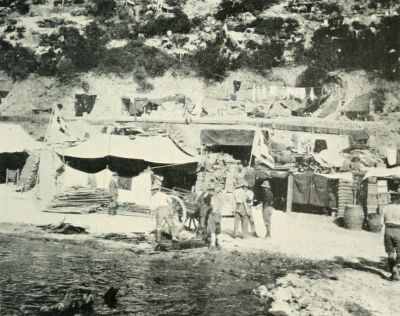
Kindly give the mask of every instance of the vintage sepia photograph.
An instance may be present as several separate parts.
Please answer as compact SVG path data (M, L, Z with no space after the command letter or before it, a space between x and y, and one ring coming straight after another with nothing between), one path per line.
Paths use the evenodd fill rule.
M0 0L0 316L172 315L237 316L400 316L400 311L400 225L400 0Z

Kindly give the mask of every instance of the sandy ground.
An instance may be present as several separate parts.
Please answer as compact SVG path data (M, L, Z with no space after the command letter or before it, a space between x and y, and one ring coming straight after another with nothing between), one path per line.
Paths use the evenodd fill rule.
M364 310L350 313L342 306L351 303L362 307L372 315L400 315L400 308L391 301L400 295L400 284L389 281L389 274L385 269L385 256L383 245L382 234L363 231L350 231L336 225L333 217L276 211L272 220L273 226L271 239L260 238L232 239L233 218L223 218L222 246L224 251L254 252L275 252L291 257L319 260L329 260L329 265L337 266L334 280L323 278L309 278L295 273L296 282L290 282L290 275L277 282L278 287L268 293L274 302L272 306L279 315L300 315L292 310L304 303L308 307L303 307L304 315L365 315ZM154 229L154 221L151 216L141 215L123 215L111 216L103 214L92 214L78 215L43 212L46 208L45 203L36 199L34 192L22 193L15 192L15 187L11 185L0 185L0 233L33 236L40 238L67 239L78 242L85 242L89 245L103 249L108 246L122 249L132 247L127 243L111 241L103 241L99 246L91 237L111 233L149 232ZM63 221L89 229L89 235L65 235L41 233L33 225L53 224ZM258 230L262 226L260 210L254 209ZM291 308L292 312L284 314L279 313ZM144 244L143 249L152 245Z
M257 251L269 251L280 252L288 255L320 260L337 258L352 259L362 258L373 261L380 261L385 254L383 247L383 237L381 233L372 233L365 231L349 231L334 224L334 217L296 213L285 213L277 210L273 215L272 238L267 240L263 238L232 239L231 235L233 228L233 218L223 218L222 225L223 232L221 236L224 248ZM46 208L45 203L36 199L33 192L23 193L14 192L14 187L10 185L0 185L0 199L1 203L0 218L2 223L20 223L38 225L53 224L63 221L86 228L93 235L107 234L112 232L116 233L149 232L154 229L154 220L151 216L143 214L110 216L105 214L72 214L43 212ZM262 218L260 209L256 208L254 211L257 227L262 233Z

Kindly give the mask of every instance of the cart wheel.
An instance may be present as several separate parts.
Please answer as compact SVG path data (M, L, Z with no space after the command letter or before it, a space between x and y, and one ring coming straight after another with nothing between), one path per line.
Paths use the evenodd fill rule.
M173 203L172 202L173 214L173 219L176 226L177 227L182 227L184 224L187 218L187 210L182 199L174 195L169 195L172 199Z

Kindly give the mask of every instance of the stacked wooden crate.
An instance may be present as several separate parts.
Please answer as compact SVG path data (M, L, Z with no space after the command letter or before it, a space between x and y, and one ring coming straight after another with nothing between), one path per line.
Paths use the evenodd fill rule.
M379 211L381 212L383 208L387 206L390 202L390 198L389 196L387 180L379 180L377 184L378 184L378 188L377 186L378 192L378 199Z
M368 183L368 186L367 191L368 189L367 196L367 214L375 213L377 212L379 203L378 202L378 184L376 183Z

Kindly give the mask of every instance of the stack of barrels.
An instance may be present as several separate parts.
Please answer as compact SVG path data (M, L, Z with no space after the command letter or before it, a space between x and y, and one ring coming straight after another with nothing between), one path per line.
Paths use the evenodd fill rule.
M361 205L347 205L344 214L344 222L345 228L353 230L362 230L365 218L363 208Z
M352 205L353 203L353 183L340 178L338 188L338 216L341 217L344 215L346 206L348 205Z

